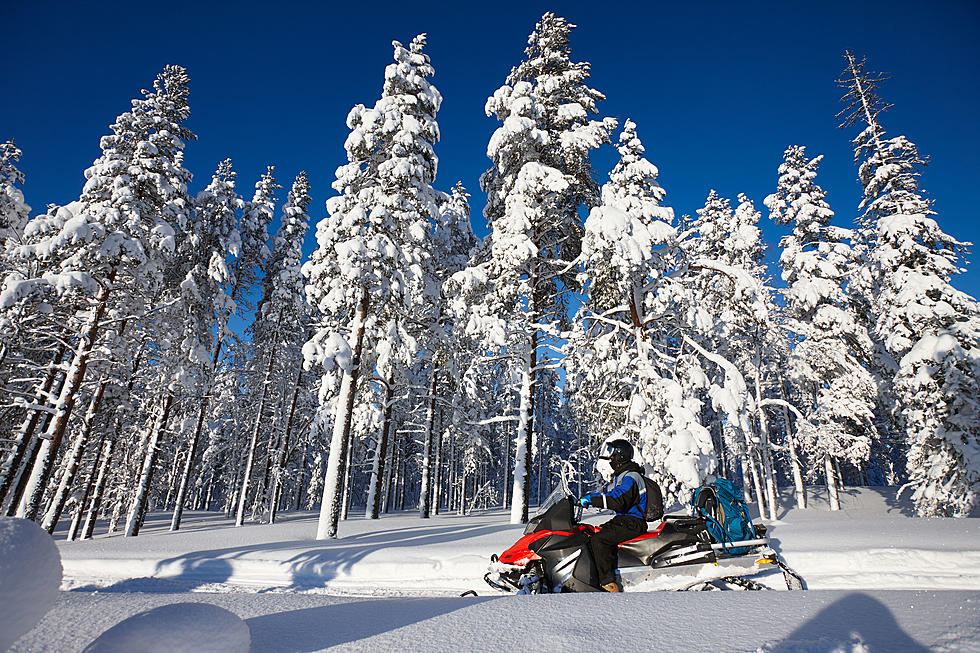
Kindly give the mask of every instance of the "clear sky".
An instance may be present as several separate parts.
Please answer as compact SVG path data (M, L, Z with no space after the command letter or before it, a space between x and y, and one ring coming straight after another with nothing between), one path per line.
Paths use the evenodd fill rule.
M437 87L442 93L439 187L448 190L458 178L471 190L476 233L485 234L478 177L488 164L484 148L497 123L483 114L484 102L521 58L528 34L543 11L554 10L579 26L572 36L573 58L593 63L593 86L609 97L600 107L605 115L633 118L677 215L695 212L711 187L730 198L744 191L766 214L761 200L773 190L784 147L797 143L826 156L818 182L826 188L839 225L851 225L860 193L849 142L855 131L835 129L841 91L835 85L845 47L868 57L868 68L892 74L881 93L894 107L881 119L889 135L906 134L932 160L920 183L934 200L941 227L960 240L980 242L977 210L980 132L980 4L977 0L768 2L525 2L514 3L276 2L129 1L60 2L0 1L0 39L8 61L0 70L0 141L13 137L24 152L19 168L26 174L25 196L36 212L78 198L84 169L99 155L98 138L166 63L187 66L191 79L191 128L200 138L187 146L187 166L196 174L192 190L203 188L220 159L232 157L245 197L266 165L274 164L285 188L299 170L307 169L313 189L312 220L323 218L335 167L344 162L345 118L352 104L372 104L380 95L384 68L392 59L391 39L407 43L418 32L427 32ZM980 266L974 264L953 283L974 296L980 295ZM593 159L602 177L616 160L608 147ZM764 224L767 240L774 245L784 230Z

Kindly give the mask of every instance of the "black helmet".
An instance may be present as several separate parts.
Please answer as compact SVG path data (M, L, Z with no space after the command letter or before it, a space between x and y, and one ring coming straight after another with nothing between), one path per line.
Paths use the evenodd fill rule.
M623 439L616 439L604 443L600 451L599 459L604 459L608 460L614 472L618 472L621 468L633 459L633 446L627 441Z

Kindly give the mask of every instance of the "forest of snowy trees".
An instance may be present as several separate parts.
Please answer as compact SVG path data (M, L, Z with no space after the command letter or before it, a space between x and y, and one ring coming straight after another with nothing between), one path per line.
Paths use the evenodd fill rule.
M76 201L31 216L14 141L0 144L0 498L3 514L36 520L50 532L65 519L70 540L92 537L97 521L136 537L148 510L172 511L171 530L180 529L182 510L220 510L238 523L276 520L279 511L320 509L317 538L333 537L352 508L371 518L416 507L421 515L504 506L516 524L551 490L562 467L572 465L588 481L596 444L609 436L628 438L668 497L683 500L712 474L736 479L764 515L777 518L777 487L793 485L799 507L806 507L808 485L827 485L834 509L842 485L906 485L920 516L966 516L978 502L980 480L980 304L950 282L962 270L967 245L944 233L918 181L926 158L908 138L887 133L880 79L849 51L844 55L842 128L849 129L863 195L858 207L831 207L818 177L821 158L797 144L787 147L763 206L711 192L695 216L676 216L640 139L642 125L601 116L602 92L589 86L590 66L571 55L572 23L547 12L530 35L524 57L487 101L486 113L500 121L485 150L491 164L481 179L489 235L481 241L472 233L470 194L462 184L436 180L439 94L423 35L395 48L378 101L349 111L346 165L339 167L311 256L302 252L312 210L307 176L279 180L272 165L257 181L239 179L230 160L222 161L196 194L183 155L197 137L187 129L189 73L169 65L110 127ZM758 221L765 218L787 227L777 259L785 286L774 286ZM601 147L616 147L619 160L608 174L596 174L589 155Z

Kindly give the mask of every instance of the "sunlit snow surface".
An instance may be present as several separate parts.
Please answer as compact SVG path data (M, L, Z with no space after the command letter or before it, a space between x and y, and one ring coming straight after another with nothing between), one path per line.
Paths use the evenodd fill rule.
M517 539L522 529L510 525L503 510L470 516L440 515L423 522L413 511L373 521L358 517L342 523L338 541L314 542L315 514L286 515L282 524L237 527L215 514L188 513L180 533L168 533L169 516L153 513L138 538L97 536L93 541L59 544L66 576L61 599L49 615L11 650L79 651L112 626L137 613L169 604L200 601L219 606L243 618L251 631L252 651L383 650L497 650L534 639L536 647L558 650L661 644L661 651L980 651L980 519L914 520L890 489L847 489L842 498L844 511L830 514L818 496L811 511L783 510L779 521L770 524L774 548L808 581L809 592L628 592L622 595L500 596L481 582L490 553L499 553ZM476 589L480 597L455 597L464 589ZM778 588L782 580L774 575L763 581ZM795 505L787 492L782 505Z

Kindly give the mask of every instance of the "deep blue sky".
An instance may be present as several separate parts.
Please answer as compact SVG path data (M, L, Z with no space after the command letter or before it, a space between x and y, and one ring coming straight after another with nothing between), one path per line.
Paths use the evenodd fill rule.
M219 160L232 157L245 197L266 164L274 164L285 188L299 170L307 170L313 186L313 221L323 217L335 168L344 161L345 118L352 105L377 100L394 38L406 43L418 32L428 32L436 84L442 93L439 187L447 190L459 178L472 192L476 233L485 234L478 177L488 164L484 149L497 123L483 114L484 102L521 58L527 35L544 10L553 10L579 25L572 38L573 58L593 62L593 85L609 97L600 106L605 115L634 119L677 215L696 211L710 187L731 198L743 191L758 203L774 189L777 167L787 144L805 144L811 154L826 154L820 178L841 225L851 225L860 193L848 141L855 132L835 129L841 91L835 87L845 47L869 58L869 68L892 74L881 93L894 107L882 118L889 135L905 134L932 158L921 183L934 199L941 227L960 240L980 241L975 196L980 173L978 111L980 104L980 4L974 0L926 2L883 1L636 3L515 3L259 2L3 2L0 8L0 37L8 62L0 71L0 140L14 137L21 148L26 198L38 213L48 203L65 203L78 197L83 171L99 154L98 138L166 63L187 66L192 80L190 127L200 139L187 147L187 166L195 173L194 192L205 185ZM980 272L974 264L953 283L974 296L980 295ZM616 160L614 151L595 155L596 168L603 176ZM766 236L774 246L783 230L767 225Z

